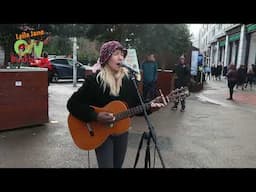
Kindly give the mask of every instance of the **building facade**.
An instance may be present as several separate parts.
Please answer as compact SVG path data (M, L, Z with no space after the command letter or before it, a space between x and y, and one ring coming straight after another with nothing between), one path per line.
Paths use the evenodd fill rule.
M4 63L4 51L2 47L0 45L0 65Z
M199 47L200 51L204 56L204 64L212 66L212 65L216 65L220 62L223 66L227 66L231 63L235 64L238 69L241 64L245 64L247 68L250 68L252 64L256 64L256 24L203 24L199 31Z

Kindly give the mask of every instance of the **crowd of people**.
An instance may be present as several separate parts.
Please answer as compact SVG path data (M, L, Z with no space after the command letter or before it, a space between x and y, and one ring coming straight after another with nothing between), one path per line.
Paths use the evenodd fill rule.
M221 80L222 72L222 70L223 68L221 63L218 63L218 65L213 64L211 67L210 72L211 72L211 76L213 80Z
M228 70L226 75L228 83L228 85L230 93L230 97L226 99L231 100L233 100L233 90L236 85L237 90L241 85L241 89L244 90L246 87L247 89L248 83L250 86L250 90L252 90L254 82L255 84L256 82L256 68L255 64L252 64L250 68L248 70L245 65L240 65L238 69L236 67L233 63L228 66Z
M250 90L252 90L253 86L253 84L256 84L256 65L254 64L253 64L248 68L243 64L238 67L235 64L231 63L227 66L223 66L220 62L217 66L213 64L210 69L209 66L204 66L204 70L205 80L211 80L209 79L216 80L221 80L221 76L225 77L227 80L227 82L229 90L229 95L228 100L233 100L233 96L234 88L239 89L241 86L241 90L245 90L248 86L249 85L250 86Z

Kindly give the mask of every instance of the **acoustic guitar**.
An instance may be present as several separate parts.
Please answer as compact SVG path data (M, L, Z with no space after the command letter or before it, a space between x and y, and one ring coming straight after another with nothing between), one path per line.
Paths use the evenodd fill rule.
M109 135L116 134L121 134L127 131L131 125L131 121L130 117L143 112L143 106L141 105L128 109L125 103L121 101L117 100L109 103L105 106L101 108L99 107L92 106L96 113L103 112L108 112L113 113L115 117L115 122L108 124L104 124L96 121L90 122L85 122L78 119L71 114L68 115L68 126L72 137L74 142L80 149L89 150L94 149L98 147L107 139ZM161 92L161 96L157 97L158 102L163 99L165 102L187 97L189 94L188 90L185 86L185 88L177 89L173 90L170 94L164 97ZM146 110L150 109L150 103L146 103L145 106Z

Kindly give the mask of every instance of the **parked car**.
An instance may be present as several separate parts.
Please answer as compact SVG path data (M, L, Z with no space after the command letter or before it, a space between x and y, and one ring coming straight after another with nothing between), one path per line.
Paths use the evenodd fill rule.
M73 77L73 66L75 62L74 61L72 58L53 58L49 60L53 66L54 71L53 78L53 82L57 82L60 79L72 79ZM84 79L87 73L87 71L91 71L92 69L92 67L87 65L82 64L81 62L77 61L76 65L77 69L77 79Z

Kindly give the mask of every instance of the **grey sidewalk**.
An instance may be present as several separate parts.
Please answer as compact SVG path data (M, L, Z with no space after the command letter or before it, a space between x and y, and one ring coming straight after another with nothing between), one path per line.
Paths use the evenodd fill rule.
M224 81L218 82L210 81L201 93L193 94L187 99L187 107L185 112L183 113L178 110L175 112L170 110L171 104L164 108L150 115L150 119L156 131L161 153L165 164L167 168L212 168L233 167L237 168L252 167L256 167L256 145L255 112L256 106L237 102L231 102L226 100L227 88ZM81 84L79 83L77 88L72 87L72 83L60 83L49 86L49 110L50 122L45 125L0 132L0 167L4 168L15 167L50 168L88 168L88 153L77 148L73 142L67 126L67 119L68 113L66 109L66 102L68 98ZM143 117L134 117L129 137L129 144L126 157L124 164L124 168L132 168L134 164L136 154L140 138L143 132L148 130L146 123ZM144 144L137 167L140 168L144 167L145 142ZM94 151L90 151L90 167L97 168L97 165ZM156 168L162 167L156 152ZM151 152L153 164L154 149L152 144ZM250 92L250 94L255 94L255 92Z

